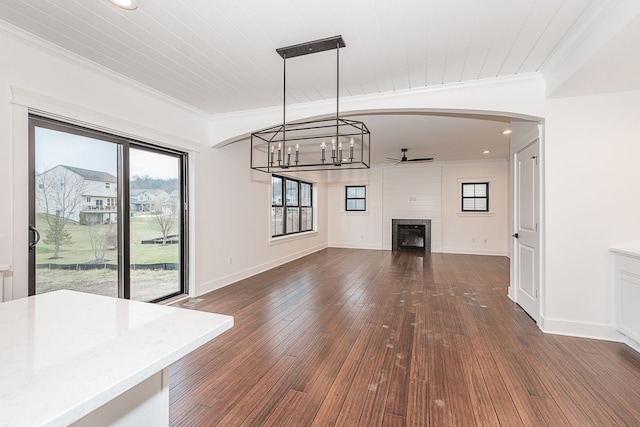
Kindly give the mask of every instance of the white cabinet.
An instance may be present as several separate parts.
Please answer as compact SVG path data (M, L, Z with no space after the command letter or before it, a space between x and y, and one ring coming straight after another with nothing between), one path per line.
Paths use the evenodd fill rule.
M0 264L0 302L4 302L4 272L10 270L10 266L8 265L4 265Z
M636 248L611 248L612 254L614 297L614 316L615 328L620 332L637 343L640 343L640 247Z

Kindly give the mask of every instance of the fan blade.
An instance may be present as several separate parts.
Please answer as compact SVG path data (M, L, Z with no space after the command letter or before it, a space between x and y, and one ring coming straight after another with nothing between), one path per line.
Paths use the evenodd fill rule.
M430 161L434 159L433 157L429 157L427 158L415 158L409 159L406 161Z
M385 157L385 160L390 161L398 162L402 160L400 159L388 157Z

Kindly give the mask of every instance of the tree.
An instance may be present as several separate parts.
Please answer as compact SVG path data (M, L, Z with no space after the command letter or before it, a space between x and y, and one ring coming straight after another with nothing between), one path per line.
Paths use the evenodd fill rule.
M111 246L113 240L113 236L116 235L114 225L110 224L100 225L102 224L94 224L92 225L88 225L89 241L94 254L95 262L102 262L106 261L104 257L107 249ZM117 237L116 239L116 245L117 243Z
M66 226L73 221L73 217L80 205L84 187L84 181L82 177L63 167L59 166L44 172L37 177L37 196L39 204L39 211L43 212L47 225L44 235L43 242L53 246L53 252L52 259L58 259L61 246L72 243L71 235Z
M168 237L173 230L177 223L178 217L178 205L172 200L167 200L164 202L157 205L154 217L156 226L162 234L163 240L162 245L166 245Z
M139 176L141 175L136 175L131 178L130 183L130 187L133 189L161 189L167 191L167 193L171 193L173 191L178 188L178 178L169 178L165 179L159 178L153 178L149 175Z

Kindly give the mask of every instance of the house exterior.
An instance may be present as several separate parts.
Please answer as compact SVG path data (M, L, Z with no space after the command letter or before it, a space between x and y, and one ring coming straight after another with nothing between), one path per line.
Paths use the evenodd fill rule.
M117 181L116 177L106 172L92 170L63 165L59 165L36 176L36 212L52 215L60 215L82 224L97 224L112 223L117 221Z
M169 208L171 197L165 190L159 189L130 189L130 211L133 213L157 213L159 212L166 213Z

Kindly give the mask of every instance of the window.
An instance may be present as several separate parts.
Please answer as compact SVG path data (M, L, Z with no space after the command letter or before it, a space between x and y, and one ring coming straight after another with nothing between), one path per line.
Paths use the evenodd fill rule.
M482 182L480 183L462 183L462 212L489 212L489 182Z
M108 182L105 183L105 188L108 189L110 189L110 183Z
M346 186L346 192L345 211L366 211L366 186Z
M86 200L87 203L90 203L91 201L91 197L87 197Z
M289 178L272 175L272 195L271 232L273 237L309 231L313 230L313 209L312 184L310 183Z

